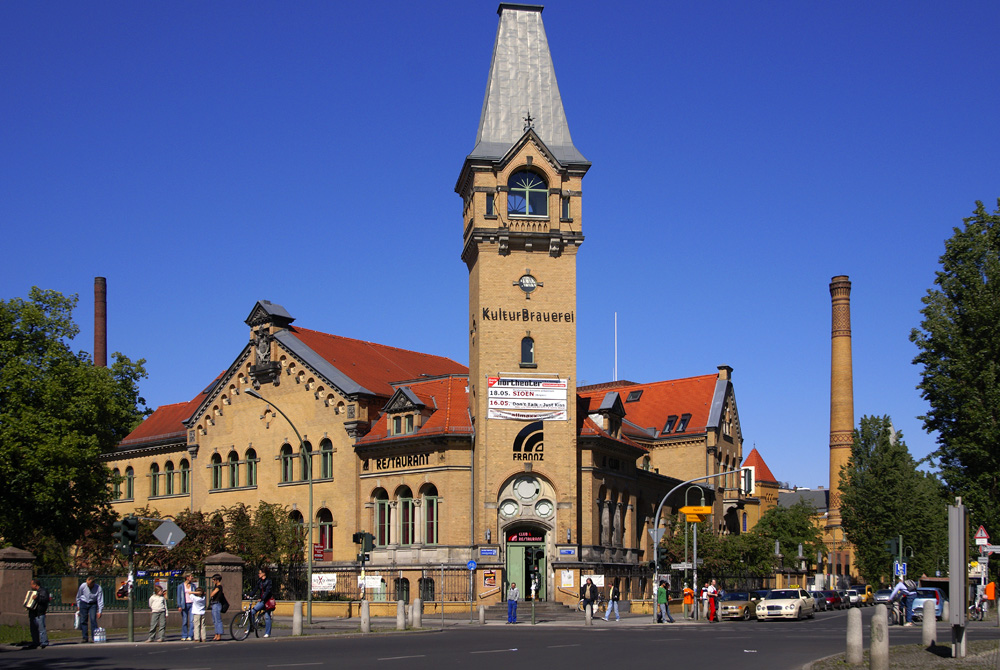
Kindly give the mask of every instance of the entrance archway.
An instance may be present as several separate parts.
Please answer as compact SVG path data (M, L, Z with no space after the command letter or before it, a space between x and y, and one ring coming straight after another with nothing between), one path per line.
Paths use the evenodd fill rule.
M540 601L547 599L547 569L546 528L531 524L508 528L504 534L507 583L516 583L523 598L527 601L533 597Z

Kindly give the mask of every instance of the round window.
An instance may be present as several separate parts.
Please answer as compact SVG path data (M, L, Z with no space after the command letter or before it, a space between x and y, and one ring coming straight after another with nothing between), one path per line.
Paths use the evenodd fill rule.
M540 500L535 506L535 511L538 516L543 518L547 517L551 515L553 511L553 506L551 502L547 500Z
M538 494L540 489L539 484L537 479L533 477L523 477L514 482L513 486L514 492L523 500L528 501L534 499Z
M519 506L516 501L509 499L500 504L500 513L506 517L511 517L517 514L519 510Z

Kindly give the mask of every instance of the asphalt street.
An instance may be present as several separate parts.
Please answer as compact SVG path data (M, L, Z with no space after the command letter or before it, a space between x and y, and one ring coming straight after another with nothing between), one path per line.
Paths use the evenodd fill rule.
M424 630L401 632L388 630L363 636L355 632L357 621L318 622L304 637L290 637L285 627L275 627L276 636L239 642L201 643L174 641L159 644L116 642L83 645L74 641L57 643L44 650L21 650L9 647L0 651L0 667L13 669L56 668L63 670L93 670L133 668L137 670L216 670L236 668L376 668L383 670L462 668L509 670L517 666L577 668L590 664L662 667L664 663L697 667L702 664L746 670L800 669L807 662L845 650L847 612L828 612L804 621L652 624L647 617L624 617L620 623L595 620L592 626L585 626L582 620L550 622L541 625L490 623L483 627L465 620L426 621ZM920 643L920 625L909 628L893 627L889 634L892 645ZM995 626L969 627L969 639L997 638ZM866 645L873 607L863 610ZM941 641L950 641L949 626L938 623ZM375 621L376 628L391 629L394 621Z

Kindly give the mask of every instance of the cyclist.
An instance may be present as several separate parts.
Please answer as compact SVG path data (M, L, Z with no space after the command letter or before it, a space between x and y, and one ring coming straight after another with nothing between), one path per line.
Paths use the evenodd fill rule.
M264 637L267 638L270 636L272 621L271 609L267 607L268 601L272 599L272 581L267 575L267 568L261 567L258 574L259 578L257 590L259 601L252 607L254 614L264 609L265 615L265 630Z
M916 593L916 584L911 580L904 580L901 576L898 582L889 595L888 600L890 602L900 601L902 606L905 607L905 622L904 626L912 626L913 605Z

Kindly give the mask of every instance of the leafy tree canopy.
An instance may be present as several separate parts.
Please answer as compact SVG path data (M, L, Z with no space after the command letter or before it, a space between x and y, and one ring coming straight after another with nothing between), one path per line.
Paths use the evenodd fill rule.
M996 212L990 214L979 201L972 216L964 219L965 228L955 228L952 236L946 243L934 284L923 299L923 320L910 336L920 351L913 362L923 367L919 387L931 410L923 418L925 430L937 432L939 448L934 455L939 458L942 478L953 493L962 496L971 513L972 527L982 523L990 533L1000 536L1000 506L995 505L1000 496L1000 202L998 198Z
M824 549L822 534L816 523L816 510L808 501L802 500L788 507L778 506L773 507L763 514L753 530L754 533L771 541L773 550L773 542L777 540L786 566L793 564L798 554L798 545L802 544L802 554L807 564L815 564L816 554Z
M866 582L874 584L890 579L894 557L886 550L886 542L902 535L904 556L909 575L935 574L943 557L947 557L947 513L943 487L936 476L919 471L903 440L901 432L894 431L890 418L864 416L855 431L850 461L840 474L842 524L847 537L854 547L856 567Z
M85 530L101 522L111 496L109 471L98 455L111 451L148 413L138 392L138 381L146 376L142 360L133 362L118 352L109 368L94 367L88 353L72 351L68 343L79 333L71 315L78 298L34 287L27 299L0 300L0 482L0 536L3 542L51 556L54 546L66 547L81 538Z

